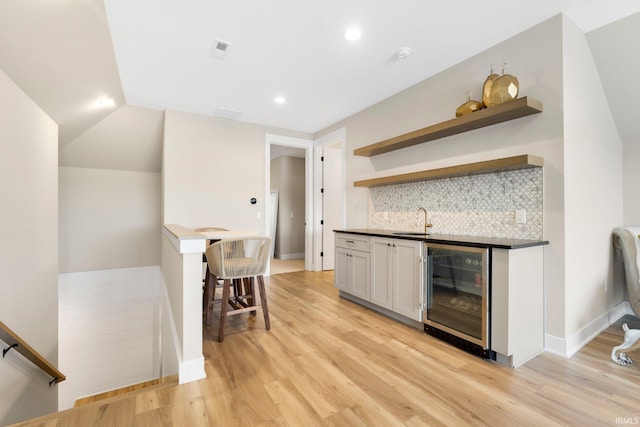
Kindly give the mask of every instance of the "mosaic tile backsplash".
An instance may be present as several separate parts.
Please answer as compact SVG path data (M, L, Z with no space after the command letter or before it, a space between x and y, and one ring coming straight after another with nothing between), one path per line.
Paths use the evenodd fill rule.
M406 231L422 231L424 227L424 214L416 211L420 207L427 209L429 221L433 224L431 233L492 237L526 239L543 239L543 168L533 168L520 170L478 175L447 178L429 181L373 187L369 188L368 228L375 229ZM520 224L515 222L515 212L523 208L526 212L526 224Z

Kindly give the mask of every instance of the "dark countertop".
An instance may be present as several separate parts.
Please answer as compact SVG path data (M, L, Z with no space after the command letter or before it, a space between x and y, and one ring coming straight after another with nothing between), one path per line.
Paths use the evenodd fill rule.
M450 244L463 246L480 247L486 247L506 249L516 249L550 244L545 240L514 239L474 236L455 235L445 234L432 234L426 235L413 232L405 232L413 234L399 234L403 231L368 229L347 229L345 230L333 230L337 233L343 233L356 234L380 237L395 238L424 241L434 243Z

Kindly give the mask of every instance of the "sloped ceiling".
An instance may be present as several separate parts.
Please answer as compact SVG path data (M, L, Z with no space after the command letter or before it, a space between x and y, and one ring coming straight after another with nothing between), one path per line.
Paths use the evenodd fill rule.
M134 106L123 106L60 149L59 154L59 165L64 166L103 169L128 170L144 172L161 172L161 144L163 132L164 118L163 112Z
M633 0L477 0L408 0L400 2L385 0L322 1L300 0L133 0L3 0L0 4L0 68L60 125L61 165L139 170L158 169L160 159L162 110L169 109L214 116L217 112L235 112L238 120L313 133L544 20L562 11L588 35L610 104L624 142L640 141L640 122L633 117L633 104L638 93L638 45L640 38L640 2ZM223 60L209 56L217 38L231 43ZM342 36L349 25L358 25L363 32L360 40L348 43ZM394 55L400 47L411 47L412 55L402 60ZM111 98L113 106L98 106L101 98ZM283 95L288 102L278 105L273 102L276 95ZM119 155L106 155L106 150L125 150Z
M125 101L115 60L112 41L102 0L8 0L0 2L0 68L59 125L59 145L65 145L111 113L115 107L124 105ZM114 107L101 107L97 102L107 97L113 101Z
M597 65L599 74L615 121L622 140L626 143L640 143L640 122L638 115L640 108L640 13L638 13L588 33L587 38Z

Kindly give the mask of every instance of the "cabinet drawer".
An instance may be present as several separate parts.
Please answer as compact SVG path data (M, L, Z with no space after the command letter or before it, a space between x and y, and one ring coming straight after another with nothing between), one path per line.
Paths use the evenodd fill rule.
M368 236L353 235L345 234L337 234L335 238L335 246L343 248L357 250L365 252L370 252L370 240Z

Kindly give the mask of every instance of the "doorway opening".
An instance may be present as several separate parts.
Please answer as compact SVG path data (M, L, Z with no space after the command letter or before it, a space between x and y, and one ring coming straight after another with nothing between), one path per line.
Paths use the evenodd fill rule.
M265 232L272 240L272 256L267 274L278 274L284 272L313 269L311 237L309 232L312 196L312 162L313 142L310 140L266 134L266 161L265 170L266 174L265 197L267 204L265 208Z

